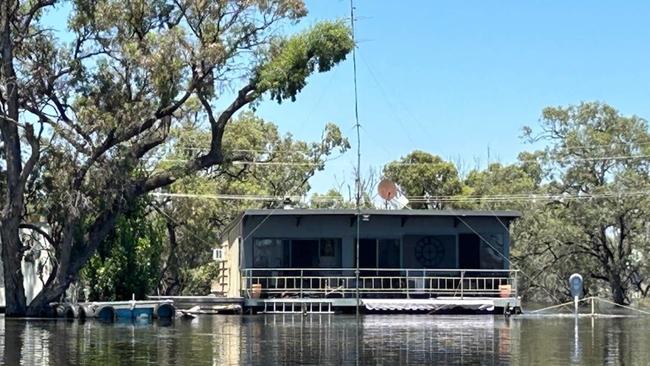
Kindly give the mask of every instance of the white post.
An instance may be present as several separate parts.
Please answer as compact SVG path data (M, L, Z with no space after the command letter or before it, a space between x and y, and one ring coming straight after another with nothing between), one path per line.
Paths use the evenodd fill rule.
M465 271L461 271L460 284L460 291L461 299L464 299L464 277Z
M578 315L578 306L579 298L578 296L574 296L574 313L577 318Z

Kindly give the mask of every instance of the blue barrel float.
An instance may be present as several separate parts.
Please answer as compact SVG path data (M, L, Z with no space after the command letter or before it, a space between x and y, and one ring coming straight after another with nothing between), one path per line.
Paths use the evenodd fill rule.
M60 304L55 304L57 316L68 318L95 318L105 322L122 321L150 321L153 319L172 319L175 314L175 308L172 300L142 301L130 300L132 301L100 302L73 304L64 303Z

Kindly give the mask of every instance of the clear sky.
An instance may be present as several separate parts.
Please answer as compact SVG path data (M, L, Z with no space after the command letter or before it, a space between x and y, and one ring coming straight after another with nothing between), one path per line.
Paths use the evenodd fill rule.
M486 165L489 147L490 161L513 162L520 151L532 148L520 139L523 125L536 126L542 109L546 106L566 105L595 100L609 103L624 113L650 118L650 1L501 1L355 0L357 20L359 105L362 130L362 171L367 172L370 167L380 170L383 164L401 157L415 149L421 149L464 164L464 170ZM278 105L268 99L259 106L257 114L280 125L281 131L309 141L319 140L325 122L336 122L355 144L352 63L350 58L330 72L313 76L296 102ZM314 191L324 191L344 181L351 184L356 157L354 147L343 156L331 162L310 181ZM306 0L311 14L295 29L310 25L321 19L349 18L349 0ZM48 20L56 27L63 26L65 7Z
M544 106L573 104L593 100L607 102L626 114L635 114L645 118L650 117L650 26L650 1L607 2L597 1L412 1L355 0L357 20L359 104L362 133L362 172L370 166L377 168L418 148L452 160L462 159L467 169L486 164L489 145L491 161L513 162L520 151L532 148L520 139L523 125L536 126ZM319 137L323 125L328 121L337 122L354 144L352 63L350 58L330 73L314 76L296 102L277 105L265 101L257 111L260 115L277 123L283 132L292 132L297 138L313 140ZM352 182L352 170L356 157L353 149L341 158L333 161L311 181L314 191L324 191L339 181ZM349 18L349 0L313 0L307 2L310 14L303 24L310 24L319 19Z

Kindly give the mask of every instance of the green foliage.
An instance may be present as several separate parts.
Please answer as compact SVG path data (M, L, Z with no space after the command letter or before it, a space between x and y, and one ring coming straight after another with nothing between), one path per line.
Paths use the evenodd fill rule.
M119 219L114 230L100 246L98 251L91 259L89 263L82 272L81 279L82 285L90 290L89 299L94 301L123 300L130 300L133 293L137 299L145 299L146 295L154 293L157 285L160 271L160 253L163 248L163 233L161 229L160 220L155 220L145 212L143 204L138 209L123 216Z
M492 163L484 170L471 170L464 181L463 193L458 198L462 200L453 205L458 208L507 209L518 209L523 210L531 206L530 202L535 193L539 193L542 176L540 165L536 162L534 154L522 153L519 157L520 163L509 165L503 165L499 163ZM500 196L517 196L521 199L501 201Z
M305 191L307 177L323 167L320 157L348 145L335 126L327 126L323 141L316 145L295 141L289 136L280 138L270 125L256 136L238 136L240 131L229 128L231 121L246 107L260 103L266 93L273 101L295 100L312 73L327 71L343 60L355 45L345 22L319 22L303 32L292 35L284 27L295 23L308 13L302 0L176 0L73 0L69 15L66 37L58 37L43 20L44 9L57 2L18 1L1 14L3 24L13 24L3 45L3 66L2 89L16 91L3 97L9 107L2 111L3 131L4 147L10 146L8 161L17 161L5 181L17 182L7 196L12 198L11 215L1 227L11 231L11 243L2 243L14 251L19 251L18 224L28 207L32 213L46 217L56 251L52 262L57 264L44 290L28 307L18 299L15 314L38 313L59 298L96 251L121 216L145 195L187 178L182 184L209 192L241 192L283 194L294 185ZM265 142L279 145L278 154L286 148L303 151L286 157L309 162L307 169L279 170L270 175L232 164L232 160L251 158L278 159L283 155L242 153L228 150L228 146L255 145L258 150L268 148L256 142L267 133L273 139ZM191 136L183 138L200 140L207 149L193 153L175 150L175 132L188 128ZM20 273L19 260L7 265L7 273ZM184 158L181 163L159 162L160 156ZM202 187L204 178L214 179L219 189ZM255 176L264 181L262 189L248 183L248 179ZM239 207L233 207L216 216L218 221ZM214 233L200 232L209 243ZM110 268L122 270L122 258ZM126 259L134 254L123 244ZM122 293L121 288L98 293ZM229 181L226 176L249 177ZM20 299L25 297L18 293L7 298ZM12 123L5 123L7 110ZM12 283L21 283L18 275ZM3 212L9 212L8 201Z
M553 220L540 221L547 227L529 233L517 242L521 251L528 259L545 262L544 271L539 276L557 275L564 276L572 270L582 270L593 292L610 295L617 303L630 303L635 296L648 296L650 274L644 260L650 252L648 242L646 217L650 214L650 202L645 193L650 187L649 160L638 157L647 154L647 143L650 139L647 122L637 116L625 117L608 105L597 103L583 103L577 106L544 109L539 134L534 136L531 128L527 130L528 138L547 141L549 145L542 155L547 173L546 191L557 196L543 208L553 212Z
M611 106L599 103L583 103L577 106L544 108L539 129L525 128L525 136L532 142L546 142L546 149L521 153L518 162L512 165L492 164L484 170L473 170L461 184L452 165L426 153L415 151L396 164L388 164L384 173L403 187L408 195L419 196L423 194L453 196L445 204L429 205L429 208L452 208L511 209L522 211L523 216L511 225L511 257L516 268L521 269L520 284L527 299L556 302L569 297L567 279L571 273L580 272L585 276L587 293L610 297L618 303L627 303L650 294L650 270L647 259L650 255L648 235L650 204L647 193L650 188L650 163L647 158L650 138L647 121L635 116L623 116ZM417 200L413 208L426 208Z
M295 100L296 95L306 84L306 78L315 71L324 72L328 71L339 62L345 59L354 46L349 28L343 20L336 22L320 22L306 31L289 39L276 39L271 45L269 52L269 61L261 66L258 72L258 91L264 92L269 91L271 97L280 103L285 99Z
M217 263L213 262L200 265L198 267L188 268L184 268L182 277L186 278L186 282L182 292L184 294L206 294L210 293L212 283L222 274Z
M322 194L315 193L312 195L310 200L311 204L311 208L320 209L329 209L350 208L354 208L354 202L347 201L340 192L335 189L329 189L326 193Z
M414 198L411 204L411 208L434 208L438 209L446 207L445 201L437 200L438 196L454 196L460 194L462 190L462 184L456 168L452 163L445 161L439 157L422 151L415 151L395 162L387 164L384 170L385 177L392 180L400 186L406 195Z
M176 294L205 294L209 291L210 283L216 276L207 275L214 269L211 263L211 249L219 246L218 233L244 209L278 207L285 196L302 197L310 190L309 178L324 168L328 158L334 154L346 152L350 145L337 126L331 123L326 125L320 141L310 142L296 140L289 134L282 136L275 124L263 120L250 112L243 112L226 127L223 141L225 154L231 159L262 162L261 164L228 164L179 180L168 188L169 193L204 195L199 197L177 198L167 201L159 200L160 218L167 221L166 245L162 251L163 265L163 279L159 287L161 293ZM161 170L172 164L178 164L199 154L209 145L210 133L191 123L187 123L174 131L173 147L160 161ZM260 200L224 199L210 199L209 196L215 195L256 196Z

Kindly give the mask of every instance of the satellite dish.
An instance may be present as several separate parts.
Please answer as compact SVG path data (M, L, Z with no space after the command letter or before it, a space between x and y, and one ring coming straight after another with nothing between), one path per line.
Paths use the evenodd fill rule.
M395 183L387 179L382 179L378 186L378 193L380 197L386 201L390 201L397 196L398 189Z

